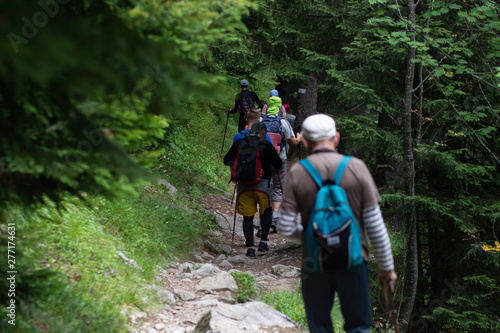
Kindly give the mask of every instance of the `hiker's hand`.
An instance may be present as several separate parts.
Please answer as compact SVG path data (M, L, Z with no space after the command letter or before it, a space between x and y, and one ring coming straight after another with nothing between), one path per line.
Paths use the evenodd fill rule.
M299 143L300 143L302 139L302 135L299 133L297 133L296 136L297 139Z
M231 108L227 108L227 112L228 114L231 110Z
M379 279L382 287L387 283L389 283L390 290L393 294L394 290L395 283L397 279L398 278L396 272L393 270L389 270L391 271L380 271Z

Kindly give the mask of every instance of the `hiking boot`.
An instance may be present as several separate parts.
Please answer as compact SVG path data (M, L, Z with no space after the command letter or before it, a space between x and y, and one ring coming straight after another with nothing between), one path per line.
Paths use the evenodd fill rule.
M275 225L271 225L270 230L270 234L276 234L277 232L277 227Z
M254 248L248 248L247 251L246 256L249 257L254 258L256 257L255 250ZM260 250L260 245L259 248Z
M259 244L258 249L259 252L264 252L269 251L269 247L268 244L261 241Z
M259 226L256 236L259 238L263 237L262 236L262 231L260 227Z

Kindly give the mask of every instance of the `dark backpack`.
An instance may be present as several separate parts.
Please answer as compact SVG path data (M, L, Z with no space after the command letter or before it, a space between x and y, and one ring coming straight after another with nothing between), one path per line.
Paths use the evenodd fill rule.
M246 116L249 110L254 108L254 100L251 94L247 93L248 94L242 94L241 97L242 97L241 104L241 110L244 116Z
M345 191L338 185L346 166L352 157L344 156L338 166L334 178L330 180L324 180L309 160L305 159L300 162L319 187L316 197L315 205L308 222L305 232L305 238L307 257L307 269L311 272L323 272L350 269L363 263L361 240L361 233L360 228L349 205Z
M281 119L283 119L279 116L273 115L264 115L263 113L262 118L262 122L266 124L268 134L269 133L276 133L280 135L280 142L274 142L274 139L273 141L273 145L277 145L280 147L280 151L285 145L284 134L282 128Z
M257 147L260 141L259 139L252 143L247 140L241 142L238 150L235 161L231 168L231 180L244 186L253 186L257 184L262 180L264 173L261 160L260 153Z

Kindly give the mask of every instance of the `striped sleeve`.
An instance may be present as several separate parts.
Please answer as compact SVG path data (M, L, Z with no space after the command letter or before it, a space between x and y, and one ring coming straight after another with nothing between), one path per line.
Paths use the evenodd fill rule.
M297 219L297 214L293 212L284 211L282 210L280 217L278 221L277 229L280 234L289 239L293 242L299 244L302 242L302 238L303 228L302 224L296 222L296 217Z
M378 262L380 270L387 271L395 269L390 241L380 209L379 203L372 206L364 209L363 210L363 221L372 246L374 254Z

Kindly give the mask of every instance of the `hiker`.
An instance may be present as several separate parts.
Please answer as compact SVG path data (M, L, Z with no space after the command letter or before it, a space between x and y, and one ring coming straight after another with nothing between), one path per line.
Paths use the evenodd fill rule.
M275 89L274 89L270 91L270 96L268 104L266 104L261 108L262 110L262 114L269 114L268 110L271 108L273 109L273 114L277 114L281 117L285 117L286 119L286 111L283 105L282 106L282 101L277 90ZM278 112L274 111L278 110Z
M345 192L350 210L355 217L361 245L359 249L360 254L358 266L348 269L337 269L320 272L311 268L311 253L307 249L308 233L312 226L316 233L317 223L309 225L309 217L312 213L319 187L305 167L300 162L293 166L290 171L283 199L282 213L278 225L278 231L284 236L298 243L306 244L303 248L303 261L301 277L302 294L309 326L311 332L334 332L330 316L334 301L335 292L337 292L340 300L342 312L345 321L344 328L346 332L368 332L372 323L372 310L370 300L369 276L367 263L369 259L367 241L365 235L366 229L380 269L379 279L382 286L389 282L392 290L397 277L394 267L391 245L381 212L379 204L381 198L372 176L363 161L353 157L348 162L338 184ZM336 151L340 140L340 135L336 130L334 118L324 114L314 114L305 119L302 125L303 142L309 154L307 159L319 173L320 179L332 179L343 156ZM296 218L299 212L301 216L301 222L297 223Z
M230 166L235 170L239 161L251 151L254 161L260 160L262 171L261 178L258 183L252 186L246 186L242 184L236 178L237 186L237 209L239 214L243 215L243 230L245 238L245 243L247 247L246 257L255 257L254 236L253 219L258 210L261 216L262 231L261 238L258 247L258 252L265 252L269 250L268 241L268 235L271 227L272 211L271 203L272 187L272 168L279 169L282 163L280 158L272 144L265 140L267 129L264 123L258 121L252 127L248 136L242 139L235 141L224 158L224 164ZM252 151L252 147L256 148L260 156L257 156L256 151ZM244 162L253 162L249 159ZM238 177L236 174L234 178Z
M246 124L246 125L243 131L239 132L235 135L233 139L233 143L238 140L245 137L249 134L250 130L254 123L256 123L260 121L260 111L256 109L250 109L247 113L246 118L245 116ZM266 132L266 140L272 143L271 137Z
M292 128L293 129L295 124L296 116L292 114L292 111L289 104L282 104L284 111L285 109L284 115L285 113L285 119L288 121Z
M249 84L248 80L244 79L240 81L241 92L236 95L235 100L235 104L233 109L228 108L227 112L232 114L239 112L238 132L240 132L245 128L246 124L245 116L248 110L255 108L255 104L257 104L259 108L263 109L263 104L255 92L249 90Z
M282 166L278 171L273 174L273 182L274 186L273 191L273 196L272 200L273 210L272 226L273 232L276 232L276 227L281 207L282 196L283 190L285 186L287 174L287 155L289 147L288 144L295 146L300 143L301 137L300 133L295 136L292 128L286 119L283 118L278 115L281 108L281 101L276 90L271 91L270 105L267 111L267 115L262 115L262 120L266 125L274 146L279 151L279 155L282 161Z

